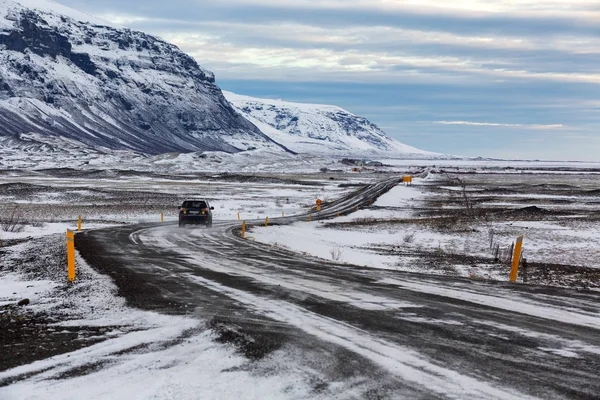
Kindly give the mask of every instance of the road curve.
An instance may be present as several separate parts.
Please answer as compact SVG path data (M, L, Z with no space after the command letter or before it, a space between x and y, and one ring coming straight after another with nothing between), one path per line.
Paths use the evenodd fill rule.
M597 398L600 388L597 371L600 364L600 295L592 293L416 274L368 268L313 259L238 237L239 222L215 222L212 229L180 229L173 225L142 225L87 231L77 235L76 248L91 266L113 277L121 294L135 307L167 313L180 313L202 318L225 338L232 336L248 357L259 359L276 352L286 355L302 373L318 375L315 387L335 394L332 382L350 382L361 398ZM313 219L327 218L363 206L398 183L397 179L388 179L365 187L327 205ZM270 223L287 223L306 219L306 215L272 219Z

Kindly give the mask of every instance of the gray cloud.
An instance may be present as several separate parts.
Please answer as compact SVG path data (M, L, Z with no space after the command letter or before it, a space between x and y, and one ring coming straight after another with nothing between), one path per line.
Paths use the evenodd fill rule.
M65 1L64 4L83 7L101 14L107 13L126 14L134 16L153 17L183 21L220 21L262 24L274 21L307 24L326 28L356 26L386 26L425 30L456 32L473 35L488 34L523 35L567 34L594 36L600 35L600 28L594 17L599 16L591 6L583 18L580 13L558 12L551 13L529 12L483 13L453 12L451 8L440 8L436 14L431 10L424 12L416 8L401 7L386 9L365 6L357 7L352 5L362 2L345 1L345 6L333 7L321 7L318 2L309 2L255 1L199 1L187 0L175 2L166 2L158 0L136 0L124 2L115 0L106 0L95 2L89 2L74 0Z
M158 35L176 44L216 73L217 81L225 89L250 95L339 105L373 120L397 138L417 147L457 154L503 156L514 154L558 155L562 158L583 159L598 158L600 125L600 12L599 3L592 0L557 1L553 2L469 0L445 3L423 0L416 6L402 6L401 2L372 0L272 1L265 0L177 1L57 0L80 10L109 18L126 26ZM530 146L532 140L545 146Z

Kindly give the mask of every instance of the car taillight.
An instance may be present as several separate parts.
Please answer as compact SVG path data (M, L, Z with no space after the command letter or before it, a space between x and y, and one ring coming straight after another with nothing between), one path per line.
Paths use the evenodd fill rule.
M203 210L207 212L210 210L207 208L206 208Z

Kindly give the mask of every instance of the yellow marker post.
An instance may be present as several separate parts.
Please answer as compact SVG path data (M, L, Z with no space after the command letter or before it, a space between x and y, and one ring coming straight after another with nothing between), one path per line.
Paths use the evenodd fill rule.
M162 222L164 222L164 214L165 213L161 212L161 217L160 215L161 221Z
M82 219L81 215L79 215L78 218L78 226L77 230L80 231L81 231Z
M268 225L268 223L269 219L267 215L265 222L265 227L269 226Z
M237 215L238 221L241 219L239 211Z
M246 223L244 220L242 223L241 237L244 238L245 238Z
M337 212L337 217L341 216L340 215L340 212Z
M521 235L517 238L513 256L512 267L510 275L510 280L511 282L515 282L517 278L517 275L520 262L521 254L523 239L523 235Z
M356 209L357 212L359 210L359 206L357 206Z
M308 221L311 221L312 216L310 213L308 216Z
M66 235L67 253L68 278L71 283L75 280L75 266L74 243L74 231L67 229Z

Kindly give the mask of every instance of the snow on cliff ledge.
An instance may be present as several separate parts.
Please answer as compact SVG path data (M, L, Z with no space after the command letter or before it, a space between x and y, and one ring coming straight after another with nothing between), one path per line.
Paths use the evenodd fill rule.
M238 112L255 125L267 136L291 150L299 153L345 155L378 155L425 158L440 156L440 154L424 151L397 141L389 137L374 124L365 118L353 114L337 106L288 102L280 100L262 99L245 96L223 91L226 98Z

